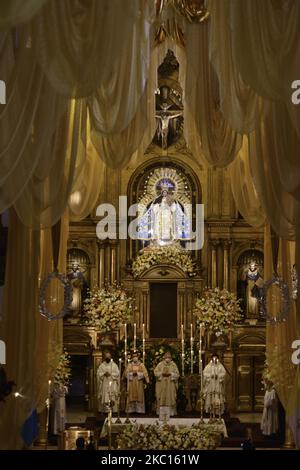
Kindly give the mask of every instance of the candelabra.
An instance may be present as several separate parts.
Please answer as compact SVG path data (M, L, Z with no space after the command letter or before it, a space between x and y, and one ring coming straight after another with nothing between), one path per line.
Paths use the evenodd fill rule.
M119 390L116 394L116 397L118 401L118 414L117 418L115 422L117 424L121 424L122 422L120 418L120 402L121 394Z
M127 388L126 397L127 395L126 404L126 417L125 424L131 424L131 422L129 418L129 391Z
M214 390L213 395L213 400L212 404L213 408L213 420L215 423L216 419L216 393Z
M202 390L200 390L200 396L198 401L200 405L200 419L199 423L202 424L204 423L203 414L203 409L204 395Z
M112 448L112 416L114 404L111 394L109 394L109 401L106 403L105 403L107 410L108 414L107 418L108 426L108 440L109 450L113 449Z
M213 421L213 392L210 392L209 396L210 396L209 413L209 423L212 423Z
M218 409L219 418L218 419L218 423L221 423L222 422L221 413L221 402L219 402Z

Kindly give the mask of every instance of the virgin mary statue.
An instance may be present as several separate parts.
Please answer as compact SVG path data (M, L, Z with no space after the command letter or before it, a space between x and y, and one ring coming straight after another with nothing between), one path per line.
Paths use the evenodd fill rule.
M151 246L159 246L172 245L178 243L178 241L184 241L191 240L191 226L189 217L185 213L184 209L180 203L173 198L168 189L170 188L162 186L161 193L146 209L139 221L138 232L138 237L140 240L149 241Z

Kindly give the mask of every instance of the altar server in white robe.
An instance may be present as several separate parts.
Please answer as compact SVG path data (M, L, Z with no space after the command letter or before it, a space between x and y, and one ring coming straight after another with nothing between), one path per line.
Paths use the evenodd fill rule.
M203 389L205 401L205 410L207 413L215 411L216 414L223 414L225 406L225 381L226 371L224 367L221 363L217 354L214 353L211 358L210 362L206 366L203 371L204 383L204 389Z
M264 399L264 407L262 417L261 425L262 435L270 435L275 434L278 430L278 401L275 389L273 383L266 378L266 389Z
M117 365L113 360L109 351L105 351L104 356L104 362L102 362L98 368L97 373L97 387L98 409L101 412L107 412L107 404L110 400L114 402L113 411L116 412L118 411L118 397L120 374L119 369Z
M179 373L177 366L172 360L170 352L166 352L164 356L163 360L157 365L154 371L154 374L156 378L156 390L157 410L157 414L167 417L176 415L176 403Z

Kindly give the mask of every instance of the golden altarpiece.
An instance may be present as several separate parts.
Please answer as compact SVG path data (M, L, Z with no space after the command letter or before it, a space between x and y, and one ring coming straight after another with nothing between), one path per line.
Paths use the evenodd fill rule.
M158 70L158 88L156 94L156 109L157 131L145 154L133 160L122 171L105 167L98 204L109 203L118 208L120 195L127 196L129 205L145 201L149 204L160 181L168 182L177 190L178 204L187 199L193 206L200 203L204 205L204 244L202 249L192 252L193 259L197 268L195 276L189 277L181 268L165 262L147 269L139 276L133 277L131 263L145 244L140 240L99 240L96 236L96 226L99 220L96 216L96 206L93 213L83 221L70 223L68 250L68 270L74 291L72 309L64 324L64 344L72 358L72 384L70 394L85 401L86 410L96 411L96 371L101 359L101 348L109 342L109 338L101 338L95 329L79 324L82 304L87 288L96 285L100 286L118 281L135 297L137 331L141 334L142 325L145 324L147 345L158 339L164 339L173 344L180 341L180 328L183 323L186 335L193 320L191 312L195 298L205 286L217 286L229 289L241 298L245 321L230 335L222 340L211 335L205 335L206 361L211 352L217 350L227 371L226 393L228 411L262 411L263 397L261 378L265 357L265 324L261 318L258 301L251 305L249 293L253 276L259 267L259 273L263 278L263 232L250 227L237 212L232 195L227 170L203 167L187 147L183 135L183 119L182 90L178 81L178 64L173 54L169 51L165 60Z

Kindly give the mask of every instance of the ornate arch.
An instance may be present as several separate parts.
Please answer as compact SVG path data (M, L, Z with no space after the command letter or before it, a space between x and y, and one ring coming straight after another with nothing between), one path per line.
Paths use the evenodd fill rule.
M141 165L134 171L129 180L127 186L127 195L129 205L139 203L143 203L147 205L151 198L151 190L154 196L156 186L165 178L169 178L174 186L178 199L183 205L188 202L195 208L196 204L202 203L202 191L200 182L198 177L194 171L190 166L178 159L172 157L172 161L167 157L162 157L158 160L154 159L149 160ZM138 252L138 241L129 239L127 241L127 253L126 258L128 262L136 256ZM200 256L199 252L196 256Z

